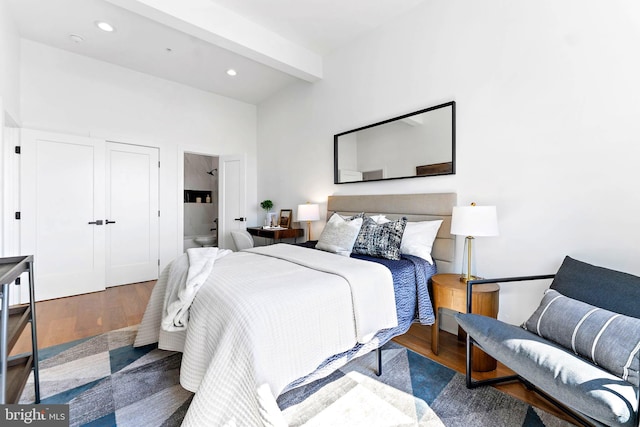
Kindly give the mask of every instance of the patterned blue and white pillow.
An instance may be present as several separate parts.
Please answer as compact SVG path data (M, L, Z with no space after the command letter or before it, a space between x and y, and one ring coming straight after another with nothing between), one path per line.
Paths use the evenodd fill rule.
M432 264L434 263L431 254L432 250L439 228L443 221L441 220L431 220L429 221L407 222L403 235L400 249L402 254L416 256L422 258ZM391 221L383 214L369 216L378 224L384 224Z
M394 221L390 221L383 224L379 224L370 217L365 217L361 228L353 247L353 253L367 255L375 257L399 260L401 254L400 250L402 238L407 222L405 217Z
M554 290L549 289L545 294L538 308L523 326L527 330L566 348L637 387L639 383L640 357L640 319L605 310L565 296Z

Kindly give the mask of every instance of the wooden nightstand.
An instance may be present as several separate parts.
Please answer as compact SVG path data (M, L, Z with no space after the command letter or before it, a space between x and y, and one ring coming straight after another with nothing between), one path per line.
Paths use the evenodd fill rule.
M466 284L460 281L460 274L437 274L432 277L433 303L436 320L432 327L432 338L431 347L434 354L438 355L439 339L439 308L447 308L461 313L466 313ZM473 287L472 304L473 313L479 314L496 318L498 313L499 303L499 284L482 284ZM490 371L496 369L496 361L474 345L472 359L473 363L472 369L476 371Z
M298 237L304 236L304 230L299 228L275 229L265 229L261 227L247 227L247 231L253 236L261 237L271 239L273 244L277 241L281 241L283 239L293 238L296 243Z

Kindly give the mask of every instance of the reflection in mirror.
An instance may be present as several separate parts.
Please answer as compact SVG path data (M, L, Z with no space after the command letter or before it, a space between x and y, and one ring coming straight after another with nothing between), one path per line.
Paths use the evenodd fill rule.
M425 109L381 122L338 134L334 136L334 183L342 183L440 175L455 174L455 101Z

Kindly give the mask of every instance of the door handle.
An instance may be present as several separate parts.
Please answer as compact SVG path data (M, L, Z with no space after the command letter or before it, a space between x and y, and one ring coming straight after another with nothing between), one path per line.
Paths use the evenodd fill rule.
M246 221L246 218L244 217L240 217L238 218L234 218L235 221Z
M117 222L115 221L111 221L107 219L105 223L106 224L114 224Z
M95 220L97 221L88 222L88 224L93 225L103 225L103 221L101 220Z

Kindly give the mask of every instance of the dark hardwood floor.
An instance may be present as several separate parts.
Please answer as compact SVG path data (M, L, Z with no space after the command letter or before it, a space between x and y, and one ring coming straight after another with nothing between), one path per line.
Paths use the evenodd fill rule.
M108 331L139 324L156 281L151 281L109 288L104 291L36 303L36 317L38 336L38 348L44 348L100 334ZM393 339L398 343L420 354L459 372L464 374L465 366L465 343L457 339L456 335L441 331L439 352L436 356L431 350L431 326L413 325L407 333ZM567 416L539 396L517 383L496 386L497 388L517 398L554 414L559 417L572 421ZM11 354L23 353L30 351L30 329L26 328ZM474 378L481 379L511 374L510 370L498 363L498 368L494 371L482 373L474 373Z

